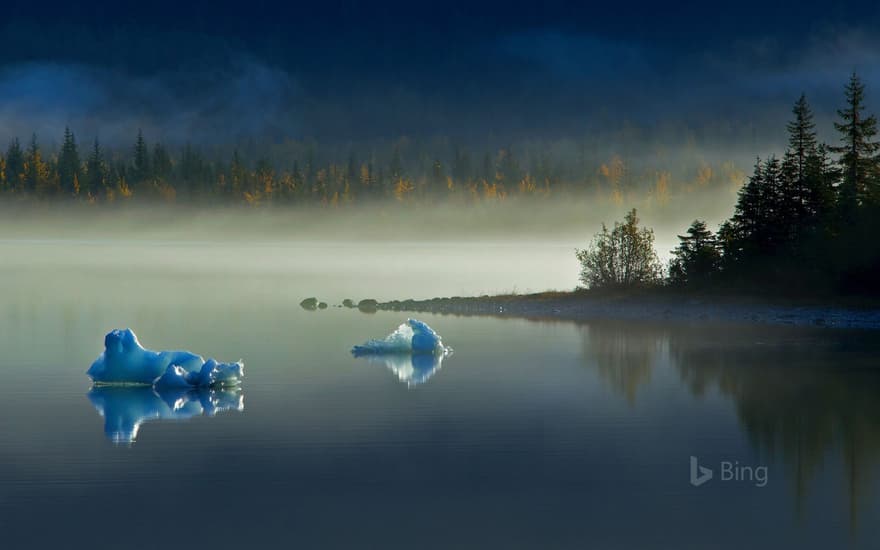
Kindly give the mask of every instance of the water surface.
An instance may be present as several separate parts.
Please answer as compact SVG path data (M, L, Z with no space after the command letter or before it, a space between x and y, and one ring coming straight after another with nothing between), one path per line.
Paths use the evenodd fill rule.
M869 333L758 327L707 327L611 323L577 324L422 315L456 351L441 364L371 361L352 358L350 346L391 332L406 316L388 311L369 315L346 309L306 312L296 306L303 297L385 297L398 279L414 290L436 283L437 294L448 294L449 280L420 267L421 287L407 281L407 267L432 256L430 248L409 256L389 247L385 253L398 267L372 275L355 261L286 261L277 269L244 269L233 252L190 266L161 260L162 250L145 248L142 262L71 260L52 245L5 244L0 269L0 370L0 527L5 547L178 548L188 547L237 548L266 546L416 548L875 548L880 540L880 386L877 337ZM105 332L131 326L146 347L190 350L222 360L245 359L245 383L235 395L163 394L147 388L92 391L84 372L101 349ZM518 251L495 269L486 261L481 275L454 281L464 293L476 293L497 280L512 288L509 265L523 260ZM722 461L767 469L767 482L721 480ZM712 480L696 488L689 481L690 456L716 471ZM93 257L113 258L122 245L80 244ZM447 270L466 268L475 254L446 251ZM367 255L381 266L381 251Z

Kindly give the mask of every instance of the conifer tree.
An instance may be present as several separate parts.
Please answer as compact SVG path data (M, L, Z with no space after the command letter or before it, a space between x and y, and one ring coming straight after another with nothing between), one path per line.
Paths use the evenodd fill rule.
M230 165L231 191L236 198L240 197L245 187L246 175L246 169L243 164L237 149L233 151L233 157Z
M79 191L79 182L81 179L81 167L80 160L74 134L69 127L66 126L57 166L60 186L63 194L70 196L75 196Z
M7 149L4 168L6 184L11 191L20 191L24 185L25 162L25 155L21 148L18 138L14 138L10 143Z
M780 198L783 187L781 166L776 156L772 156L765 161L757 161L752 175L746 184L740 191L728 235L735 241L734 248L739 249L745 259L774 252L777 246L785 240L785 230L777 220L783 208Z
M173 166L171 158L164 146L157 142L154 146L150 165L153 177L164 180L170 177Z
M811 187L819 183L810 179L809 161L817 155L817 140L813 115L804 95L802 94L792 109L794 119L787 123L789 142L782 165L782 175L779 202L779 210L776 221L780 226L780 233L789 245L796 246L794 242L810 222L809 217Z
M150 154L141 129L139 129L134 149L132 179L137 183L144 182L150 178Z
M102 151L97 138L95 138L92 150L86 162L86 170L85 185L83 191L87 194L93 196L106 192L107 176L107 169L104 160Z
M31 143L28 149L26 157L24 176L24 187L25 191L39 195L43 195L48 192L47 185L48 174L46 164L42 159L42 155L35 132L32 136Z
M707 227L705 221L695 220L687 230L687 235L679 235L680 244L673 252L673 259L670 265L670 277L673 283L696 285L707 283L717 270L720 262L720 255L716 238Z
M753 173L739 192L734 215L731 221L736 240L749 241L758 233L765 218L765 199L763 162L759 159L755 162Z
M865 86L854 72L845 88L846 106L837 112L842 121L835 123L835 128L840 134L841 146L833 147L832 151L841 155L839 161L842 179L840 187L839 203L841 217L852 220L858 206L868 201L877 202L879 198L877 190L877 185L880 145L874 138L877 134L877 120L875 116L864 115L864 104Z
M807 158L806 172L807 192L805 199L805 209L807 218L806 231L802 231L801 235L811 231L814 235L827 233L832 229L833 215L837 200L837 190L836 186L840 175L839 171L830 156L828 146L824 144L819 144L812 155Z
M809 157L814 154L818 145L812 111L807 103L805 95L802 94L792 109L794 119L786 124L789 135L789 143L785 158L792 170L792 176L797 181L804 181L807 176L807 165Z

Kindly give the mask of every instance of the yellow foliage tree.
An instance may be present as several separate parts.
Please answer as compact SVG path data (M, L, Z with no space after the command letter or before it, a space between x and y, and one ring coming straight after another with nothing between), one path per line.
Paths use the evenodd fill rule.
M658 205L664 205L668 204L670 199L669 192L669 184L671 177L670 172L660 172L657 177L654 190L654 197Z
M407 178L402 177L398 177L395 183L393 192L395 197L399 201L401 201L408 197L414 190L415 188L412 182Z
M713 171L711 166L709 164L703 163L697 173L695 180L696 185L699 187L704 187L708 185L712 179L713 175Z
M133 193L131 188L126 181L124 177L120 179L118 185L118 193L120 197L124 199L128 199L132 197Z
M599 171L606 181L613 186L619 186L623 181L626 169L624 161L617 155L614 155L610 160L608 164L601 164Z

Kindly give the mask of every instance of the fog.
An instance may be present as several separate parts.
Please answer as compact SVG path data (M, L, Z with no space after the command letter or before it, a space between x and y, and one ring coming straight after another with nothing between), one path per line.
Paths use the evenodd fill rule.
M189 209L181 206L105 208L45 206L41 208L4 212L0 224L0 271L18 290L39 295L49 292L94 293L95 299L149 300L173 299L184 288L220 285L220 292L267 297L280 292L292 298L314 296L337 303L344 298L394 299L571 289L577 285L578 267L573 250L586 246L601 226L622 218L628 207L583 200L564 201L508 201L502 204L417 206L393 204L337 209ZM664 261L693 217L706 218L712 227L729 214L734 199L729 197L673 208L645 208L639 212L644 224L655 229L658 253Z

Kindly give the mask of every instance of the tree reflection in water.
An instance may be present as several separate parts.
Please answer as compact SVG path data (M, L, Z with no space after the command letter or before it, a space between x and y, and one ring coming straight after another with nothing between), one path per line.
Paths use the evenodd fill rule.
M613 390L634 405L638 391L650 384L654 365L667 361L678 373L682 383L695 396L699 397L714 389L733 400L739 421L753 447L759 452L781 460L793 484L796 515L802 517L810 483L820 473L827 458L838 455L843 463L851 529L857 528L859 503L869 495L861 494L869 484L871 470L880 464L880 367L877 363L877 346L869 334L825 330L820 332L755 327L741 328L594 324L582 328L584 358Z

